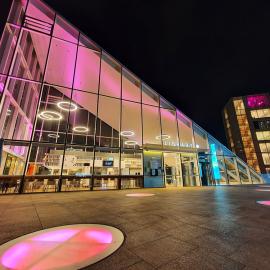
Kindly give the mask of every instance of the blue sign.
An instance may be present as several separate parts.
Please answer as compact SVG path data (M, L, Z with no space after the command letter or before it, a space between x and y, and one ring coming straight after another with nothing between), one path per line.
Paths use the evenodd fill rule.
M210 144L211 156L211 160L213 171L213 175L215 180L220 180L221 178L220 170L219 168L217 156L216 152L216 148L215 144Z

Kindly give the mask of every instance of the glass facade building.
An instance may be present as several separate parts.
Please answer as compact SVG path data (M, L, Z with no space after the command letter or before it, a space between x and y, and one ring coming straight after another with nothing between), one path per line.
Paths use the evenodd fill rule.
M14 0L2 35L0 47L0 79L1 105L0 116L1 160L0 175L1 193L55 192L60 191L122 189L148 187L170 187L262 183L261 177L234 154L160 95L71 24L40 0Z
M269 93L258 94L231 98L225 106L223 113L223 117L227 140L231 150L244 160L250 166L254 168L257 172L261 172L263 174L270 174L270 97Z

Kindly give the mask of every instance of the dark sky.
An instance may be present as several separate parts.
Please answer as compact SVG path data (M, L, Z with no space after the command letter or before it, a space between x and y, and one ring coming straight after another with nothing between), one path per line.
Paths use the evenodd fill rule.
M126 66L148 84L218 139L225 143L225 138L221 115L222 108L231 96L243 95L270 91L270 1L254 1L204 1L200 0L154 1L139 0L135 1L100 0L92 1L87 0L65 1L47 0L45 1Z

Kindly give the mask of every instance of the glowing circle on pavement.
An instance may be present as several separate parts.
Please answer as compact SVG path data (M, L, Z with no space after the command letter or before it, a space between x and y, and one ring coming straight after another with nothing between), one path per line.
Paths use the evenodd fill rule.
M270 206L270 201L257 201L257 203L263 205Z
M153 196L156 194L150 193L129 193L131 194L126 194L127 197L146 197Z
M117 250L123 242L124 238L122 232L114 227L96 224L77 224L75 225L61 226L35 232L12 240L0 246L0 269L36 269L40 270L51 269L79 269L97 262L108 256Z

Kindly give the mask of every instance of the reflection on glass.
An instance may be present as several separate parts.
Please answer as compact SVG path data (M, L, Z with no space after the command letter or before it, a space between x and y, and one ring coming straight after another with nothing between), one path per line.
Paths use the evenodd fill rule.
M74 44L53 38L51 43L48 62L45 77L45 82L57 85L71 88L72 86L76 54L76 48L78 48Z
M101 67L100 82L100 94L120 98L121 94L121 68L119 64L108 55L104 52L102 55Z
M24 143L12 143L8 144L1 142L2 151L1 154L1 162L0 173L1 177L0 184L0 192L4 194L9 193L18 193L20 186L25 167L28 150L28 144Z
M100 146L111 147L119 147L119 141L120 119L120 100L108 97L100 96L99 99L98 117L96 135L96 144Z
M90 190L91 184L91 177L93 173L93 162L94 156L92 148L85 147L71 146L67 146L65 152L62 175L62 185L61 190L64 191Z
M112 151L105 150L95 151L94 172L94 185L93 189L95 190L106 189L117 189L119 184L119 169L120 163L119 161L120 159L118 150L110 150Z
M125 69L123 69L122 72L122 97L123 99L137 102L141 102L141 95L140 82L138 78L137 78Z
M122 130L120 136L121 134L122 147L125 148L137 148L141 147L142 143L142 131L141 110L141 104L126 101L122 101L122 127L121 125Z
M24 186L24 192L55 192L58 190L59 180L61 173L64 152L64 148L62 146L58 146L51 144L47 144L41 145L37 144L33 144L31 148L28 162L27 167Z
M76 68L74 84L74 89L82 90L84 91L96 93L98 92L99 77L100 67L100 53L90 49L83 47L79 46L78 49Z
M177 127L176 116L176 112L172 110L168 109L165 109L161 108L160 110L161 116L161 120L163 144L163 148L168 148L177 149L179 148L179 144Z
M160 108L151 106L145 105L142 106L143 110L143 141L144 147L150 146L153 147L160 147L162 144L161 139L162 139L161 135L160 118L159 109Z

